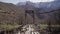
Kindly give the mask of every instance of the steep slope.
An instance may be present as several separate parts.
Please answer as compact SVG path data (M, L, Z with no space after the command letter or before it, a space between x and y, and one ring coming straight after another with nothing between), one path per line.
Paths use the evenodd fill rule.
M19 8L14 5L10 3L6 3L0 2L0 30L4 29L5 27L5 30L7 26L7 29L14 28L14 26L17 26L18 28L19 22L21 20L19 20L21 16L22 16L24 12L23 8Z

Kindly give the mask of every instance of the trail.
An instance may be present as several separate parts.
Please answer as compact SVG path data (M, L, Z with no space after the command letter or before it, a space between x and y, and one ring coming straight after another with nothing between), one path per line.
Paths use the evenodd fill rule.
M27 25L23 27L24 33L25 34L41 34L37 31L37 27L34 25L30 24L28 25Z

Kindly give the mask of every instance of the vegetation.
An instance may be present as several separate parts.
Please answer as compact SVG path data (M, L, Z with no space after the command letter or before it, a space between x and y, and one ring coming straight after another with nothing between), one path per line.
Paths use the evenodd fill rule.
M48 24L38 24L38 27L43 28L41 29L46 28L48 27ZM56 27L58 27L59 29L60 25L56 24L55 25L53 24L49 26L54 27L58 28Z
M6 23L5 25L1 25L0 28L1 29L6 30L10 30L20 27L20 25L12 25L8 24L8 26Z

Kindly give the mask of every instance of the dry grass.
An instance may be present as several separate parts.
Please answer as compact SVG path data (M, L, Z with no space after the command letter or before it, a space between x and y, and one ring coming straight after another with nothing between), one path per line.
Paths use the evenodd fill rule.
M6 25L2 25L1 24L0 29L6 30L10 30L15 29L21 26L22 25L16 25L4 24Z

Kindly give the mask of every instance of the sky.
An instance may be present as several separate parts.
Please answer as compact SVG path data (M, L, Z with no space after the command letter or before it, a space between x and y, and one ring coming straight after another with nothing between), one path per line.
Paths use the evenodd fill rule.
M50 2L55 0L0 0L2 2L10 3L17 4L19 2L23 2L30 1L35 3L38 2Z

